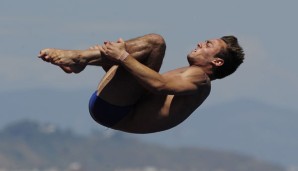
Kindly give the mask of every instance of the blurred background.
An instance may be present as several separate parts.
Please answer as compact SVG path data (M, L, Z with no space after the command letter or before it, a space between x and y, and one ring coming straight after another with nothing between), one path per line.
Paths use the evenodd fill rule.
M291 171L297 170L298 164L298 140L297 131L298 109L297 102L298 90L297 47L298 33L297 10L298 2L291 0L269 2L256 0L244 1L229 0L223 1L205 1L197 0L175 1L160 1L156 0L146 1L128 0L124 1L78 0L67 1L63 0L39 1L35 0L19 1L0 0L1 4L0 11L0 126L2 133L7 133L12 124L25 120L41 123L41 125L52 124L62 129L70 130L81 136L93 134L112 136L121 134L145 143L154 144L174 150L184 148L199 148L231 152L247 156L274 164ZM180 125L170 130L158 133L143 135L135 135L117 132L98 125L90 117L88 111L88 102L90 97L104 73L100 67L87 67L81 74L66 74L58 67L44 62L36 57L42 48L84 49L107 40L116 40L120 37L129 39L149 33L157 33L162 35L167 43L166 55L161 72L188 65L186 58L187 53L196 46L198 42L227 35L235 35L245 50L246 58L236 73L224 79L212 82L212 91L210 96L196 112ZM5 156L0 153L0 160L4 161ZM156 169L155 167L146 167L145 170ZM19 133L24 129L18 129Z

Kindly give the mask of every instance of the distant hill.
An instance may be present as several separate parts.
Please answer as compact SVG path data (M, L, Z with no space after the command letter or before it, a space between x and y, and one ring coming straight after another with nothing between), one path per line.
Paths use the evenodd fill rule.
M257 157L261 159L278 163L289 166L298 164L298 138L297 134L298 126L298 112L288 109L282 108L253 100L245 99L241 99L237 101L230 102L209 106L203 106L194 113L190 118L180 125L178 129L156 135L155 136L154 142L158 142L158 138L161 137L179 145L180 144L188 144L190 146L208 147L209 148L240 152Z
M219 104L210 104L208 100L188 118L188 119L178 126L172 129L163 132L145 135L140 135L132 136L148 142L152 142L168 146L173 146L204 147L241 153L286 166L297 166L298 160L298 138L297 134L298 126L297 122L298 118L298 111L283 108L262 102L255 99L241 99L234 101L229 101ZM35 121L53 123L64 129L70 128L78 133L88 135L92 129L100 131L107 129L95 123L91 118L88 112L88 101L93 90L59 91L51 89L37 89L32 90L9 92L4 92L0 93L0 112L1 116L0 123L0 129L3 128L8 124L23 119L31 119Z
M282 167L257 160L251 157L227 152L196 148L168 148L153 144L148 144L131 137L127 134L116 133L111 136L101 132L94 132L87 136L80 136L69 130L58 129L55 125L47 124L41 124L30 121L21 121L7 126L0 132L0 169L34 169L44 170L50 168L56 168L56 170L64 170L71 166L80 171L92 171L96 170L103 171L111 171L130 168L135 170L148 167L157 171L161 170L174 171L216 171L220 170L233 171L284 171Z

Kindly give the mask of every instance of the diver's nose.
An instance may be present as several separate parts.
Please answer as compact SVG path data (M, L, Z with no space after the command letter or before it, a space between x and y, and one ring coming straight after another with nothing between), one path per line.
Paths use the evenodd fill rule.
M202 43L200 42L196 45L200 48L202 47Z

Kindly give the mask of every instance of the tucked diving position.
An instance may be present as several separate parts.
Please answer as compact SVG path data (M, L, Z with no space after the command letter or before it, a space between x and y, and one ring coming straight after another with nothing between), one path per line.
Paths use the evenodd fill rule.
M52 49L48 48L40 51L39 57L45 61L58 66L67 73L79 73L88 65L101 66L106 73L100 82L89 102L89 111L93 119L101 125L117 130L133 133L150 133L162 131L175 127L191 115L204 101L210 93L212 80L221 79L233 73L244 60L244 53L235 36L225 36L220 38L207 40L199 43L187 54L187 58L189 65L163 73L159 73L165 53L166 45L164 38L157 34L150 34L125 41L120 38L115 42L106 41L101 45L95 45L86 50L72 50Z

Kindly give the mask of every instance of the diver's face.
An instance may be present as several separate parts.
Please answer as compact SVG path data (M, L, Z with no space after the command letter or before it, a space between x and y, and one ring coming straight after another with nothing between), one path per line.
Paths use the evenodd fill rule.
M212 39L210 40L206 40L205 42L201 42L197 44L196 48L189 53L187 57L189 58L187 59L191 61L196 60L194 61L201 60L209 60L215 58L215 55L219 53L221 50L226 48L227 46L225 42L221 39Z

